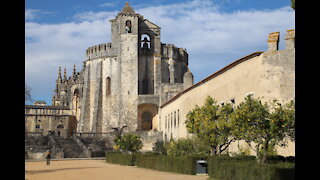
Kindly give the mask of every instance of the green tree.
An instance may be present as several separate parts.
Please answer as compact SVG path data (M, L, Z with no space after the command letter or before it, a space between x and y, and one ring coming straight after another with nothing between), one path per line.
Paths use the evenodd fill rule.
M294 10L295 8L295 0L291 0L291 6Z
M232 105L228 104L221 106L217 105L215 100L209 96L208 96L205 101L204 105L200 107L196 106L193 110L188 113L186 119L186 128L189 133L193 133L200 139L204 142L209 145L211 151L211 155L221 154L230 144L230 143L236 139L230 137L230 132L232 128L229 118L233 111Z
M176 141L172 140L164 147L166 147L167 155L172 156L185 156L196 153L195 152L195 148L193 143L191 139L179 139Z
M143 145L140 136L133 134L126 134L122 136L116 136L115 140L115 147L121 149L126 152L134 152L139 151L142 147Z
M235 110L231 117L231 122L233 127L232 134L236 138L245 140L249 145L257 154L260 163L264 163L272 149L275 145L284 145L284 139L286 135L290 135L290 130L292 130L294 122L294 107L292 106L293 102L290 103L283 106L276 100L274 100L271 107L266 103L262 103L260 99L255 99L250 95L245 98L245 101L240 103ZM255 144L255 149L250 145L253 141Z

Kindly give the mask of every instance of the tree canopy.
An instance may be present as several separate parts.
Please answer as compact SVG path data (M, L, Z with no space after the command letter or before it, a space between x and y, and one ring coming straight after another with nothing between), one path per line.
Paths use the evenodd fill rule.
M274 148L276 145L285 146L287 137L294 141L295 139L295 108L293 100L288 103L283 105L276 99L270 103L264 102L264 103L258 98L254 98L251 94L245 98L245 100L235 107L228 103L224 105L217 105L215 100L211 97L207 97L203 106L197 106L186 115L186 127L188 132L194 134L202 141L210 146L212 155L221 154L234 140L245 140L248 144L257 154L260 163L264 163L270 151L274 152Z
M186 123L187 131L190 133L194 133L200 139L206 143L210 146L212 155L217 154L221 154L229 145L235 139L230 137L230 131L232 127L230 125L229 117L233 110L232 105L228 104L220 106L216 104L216 100L208 96L205 101L204 105L200 107L197 106L191 111L187 114Z

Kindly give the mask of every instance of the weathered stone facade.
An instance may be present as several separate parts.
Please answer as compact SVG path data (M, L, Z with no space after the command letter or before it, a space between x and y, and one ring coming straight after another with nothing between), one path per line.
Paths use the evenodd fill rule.
M54 134L61 137L65 137L70 136L72 132L76 131L76 127L77 123L75 116L71 115L70 109L66 107L54 106L43 106L29 105L25 105L25 123L26 133L31 133L28 135L41 135Z
M208 95L214 98L220 103L232 102L236 105L243 101L246 95L252 94L256 97L262 97L266 102L275 98L284 102L295 98L295 47L294 42L295 30L288 30L286 37L286 49L278 51L279 33L270 33L268 41L268 52L256 52L235 61L229 65L194 85L193 84L193 76L188 67L188 55L185 49L176 47L171 44L163 44L160 40L161 28L135 12L127 3L126 5L111 22L111 43L101 44L86 49L86 58L81 71L77 72L74 66L72 76L67 77L65 69L63 79L60 67L56 84L55 94L52 99L52 106L42 106L49 112L58 109L67 115L53 116L47 119L47 125L41 125L45 134L58 125L52 117L58 117L64 122L64 118L71 116L77 121L68 120L76 123L76 132L81 133L95 133L100 134L113 132L112 128L124 128L124 132L133 132L141 135L144 145L143 150L151 150L154 142L160 139L167 140L171 137L175 139L180 138L185 138L189 136L184 123L187 113L197 105L201 106ZM39 106L26 106L26 131L36 131L37 120L39 113ZM294 155L294 142L289 142L289 146L285 148L279 148L278 153L282 155ZM230 145L228 152L234 152L238 151L237 143ZM64 126L70 128L65 123Z
M157 115L160 104L165 102L184 89L193 85L193 77L188 68L188 55L185 49L176 47L172 44L163 44L160 40L161 28L138 14L127 4L126 4L122 11L118 13L115 19L110 19L111 25L112 43L102 44L90 47L86 51L86 59L84 60L82 70L78 73L74 67L72 76L67 77L65 68L63 77L62 78L60 66L56 83L55 94L52 99L52 107L64 107L70 110L70 115L76 116L77 122L77 132L82 133L94 132L95 133L108 133L112 131L112 128L121 128L125 126L124 132L135 132L146 137L145 131L154 131L153 136L156 134L161 137L161 132L157 131L159 129Z

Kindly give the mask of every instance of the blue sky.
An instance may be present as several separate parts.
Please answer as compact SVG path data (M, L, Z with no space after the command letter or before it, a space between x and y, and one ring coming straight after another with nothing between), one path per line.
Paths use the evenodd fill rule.
M73 64L76 64L77 70L80 71L85 57L85 51L88 47L102 43L110 43L110 24L108 20L114 18L127 1L135 11L161 27L161 43L174 44L178 47L186 48L189 55L189 66L194 75L195 83L215 72L234 61L253 52L267 50L267 37L269 32L280 32L280 49L284 48L284 37L287 29L295 29L295 13L290 6L290 0L124 0L116 1L94 0L26 0L25 11L25 62L26 82L32 89L32 100L44 100L50 105L59 66L67 68L67 74L71 75Z

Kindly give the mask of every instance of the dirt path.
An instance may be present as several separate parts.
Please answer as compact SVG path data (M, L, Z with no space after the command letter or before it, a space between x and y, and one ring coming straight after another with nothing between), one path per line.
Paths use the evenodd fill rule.
M25 165L25 179L30 180L207 180L208 176L200 175L187 175L164 172L141 168L138 167L124 166L106 163L105 160L65 160L61 161L51 161L51 165L47 166L45 161L31 162L26 162Z

